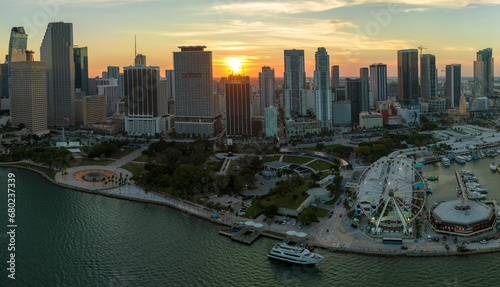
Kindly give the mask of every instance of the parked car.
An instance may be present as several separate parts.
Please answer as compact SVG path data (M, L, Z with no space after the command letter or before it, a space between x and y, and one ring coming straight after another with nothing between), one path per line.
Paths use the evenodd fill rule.
M401 246L401 250L406 250L409 248L406 246Z
M485 244L489 243L489 241L484 239L478 242L481 244Z

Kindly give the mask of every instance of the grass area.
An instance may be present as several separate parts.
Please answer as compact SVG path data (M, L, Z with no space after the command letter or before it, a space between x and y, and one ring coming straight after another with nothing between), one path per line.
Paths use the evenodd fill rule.
M261 210L257 205L253 205L248 208L244 217L247 218L253 219L256 216L261 212Z
M142 162L148 162L150 161L146 155L142 154L141 155L133 160L133 161Z
M336 198L333 198L333 199L329 201L324 203L326 205L333 205L337 202L338 198L334 197Z
M314 206L309 206L303 210L305 211L306 209L309 210L313 210L317 218L322 218L327 216L329 212L329 210L322 208L321 208Z
M302 194L303 192L308 190L309 189L308 185L310 181L306 181L306 183L305 183L295 190L296 191L292 194L290 199L286 205L283 206L286 208L292 209L296 209L309 197L309 193ZM293 199L294 195L296 195L296 199Z
M87 158L76 158L71 164L72 168L74 166L96 165L103 165L101 166L107 165L113 161L105 159L101 160L95 160Z
M145 166L144 164L134 163L130 162L120 167L132 173L134 178L138 178L144 170Z
M331 164L331 163L321 160L316 160L316 161L307 165L308 166L318 171L327 170L330 168Z
M111 158L118 159L119 159L137 150L137 148L129 147L122 151L118 151L112 154Z
M266 162L279 161L279 160L281 156L279 155L275 156L265 156L263 157L263 161Z
M17 164L12 164L12 166L19 166L28 167L42 172L46 174L51 178L54 179L55 177L56 171L52 169L48 168L41 167L36 165L34 165L27 163L15 163Z
M222 161L218 162L214 162L209 165L211 169L215 172L219 172L222 167L223 163Z
M295 156L285 155L283 158L283 162L291 163L302 164L309 162L314 159L312 158L307 157Z

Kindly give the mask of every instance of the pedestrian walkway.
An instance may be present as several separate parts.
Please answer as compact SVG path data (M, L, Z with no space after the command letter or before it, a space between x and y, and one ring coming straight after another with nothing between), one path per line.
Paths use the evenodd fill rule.
M284 155L281 155L279 161L282 162L284 157Z
M144 148L139 148L139 149L113 162L112 162L106 166L111 167L117 168L122 166L132 161L137 158L141 155Z

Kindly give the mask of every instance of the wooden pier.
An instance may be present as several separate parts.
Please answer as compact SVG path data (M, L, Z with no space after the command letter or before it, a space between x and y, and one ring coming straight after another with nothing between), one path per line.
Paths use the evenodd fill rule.
M466 190L465 183L464 183L460 174L459 171L457 171L455 172L457 181L463 197L465 199L467 199L467 195Z
M231 238L232 240L247 244L251 244L261 235L262 231L258 231L251 229L244 228L232 235Z

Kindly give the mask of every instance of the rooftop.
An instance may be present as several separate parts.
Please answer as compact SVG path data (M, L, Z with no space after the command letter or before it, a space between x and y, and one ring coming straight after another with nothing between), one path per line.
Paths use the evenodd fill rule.
M442 222L452 223L456 224L467 225L477 222L489 219L492 212L492 208L483 203L474 201L466 201L465 204L471 208L467 209L456 208L457 206L461 206L461 199L457 199L452 201L443 202L436 206L433 212L434 217Z

